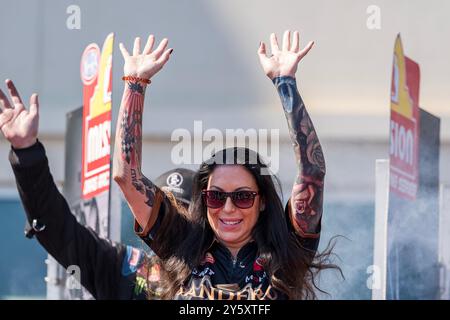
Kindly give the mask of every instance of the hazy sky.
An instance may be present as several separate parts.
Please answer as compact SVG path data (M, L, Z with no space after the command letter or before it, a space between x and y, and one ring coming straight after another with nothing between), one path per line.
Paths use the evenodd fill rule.
M211 118L210 125L220 128L231 124L243 126L250 118L265 126L284 126L283 114L279 111L279 102L272 85L261 72L256 52L260 40L268 41L270 32L276 32L280 36L285 29L299 30L304 44L313 39L317 44L300 65L297 75L301 93L324 135L351 136L358 134L375 135L386 135L393 46L397 33L401 33L406 54L420 64L422 73L420 104L427 110L441 117L450 117L450 42L446 40L450 34L450 1L443 0L421 1L366 1L362 0L276 1L247 0L135 1L131 4L124 1L76 1L81 13L79 30L69 30L66 25L69 15L66 11L73 1L1 1L0 34L3 44L0 53L0 76L14 79L26 98L35 90L40 93L43 114L41 132L63 132L66 112L80 105L82 100L79 64L82 51L91 42L97 42L101 46L108 32L116 32L116 41L114 63L114 106L116 114L122 90L121 76L123 62L118 50L120 40L130 47L135 36L145 37L152 32L160 39L166 35L175 51L170 62L152 83L147 104L151 104L152 118L167 119L171 113L171 121L157 121L153 127L144 129L157 132L168 131L184 122L202 118ZM450 136L447 120L443 118L442 127L445 137ZM366 23L374 19L380 29L369 29ZM239 110L241 117L236 117L235 110Z

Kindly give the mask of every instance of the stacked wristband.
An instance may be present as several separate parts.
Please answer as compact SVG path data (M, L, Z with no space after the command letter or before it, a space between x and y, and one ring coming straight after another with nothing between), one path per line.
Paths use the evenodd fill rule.
M123 75L122 80L127 81L144 82L142 83L150 84L151 82L151 80L149 79L141 78L133 76L124 76Z

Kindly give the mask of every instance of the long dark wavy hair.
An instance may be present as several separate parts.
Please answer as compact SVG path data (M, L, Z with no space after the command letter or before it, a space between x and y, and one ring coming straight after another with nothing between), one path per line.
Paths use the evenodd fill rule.
M207 188L209 177L216 167L220 165L233 164L241 165L252 174L256 182L261 196L264 201L265 205L252 232L252 237L258 248L258 253L264 263L264 268L269 277L270 284L276 289L285 294L288 299L316 299L316 289L323 292L317 286L316 277L321 270L332 268L339 269L336 265L332 264L329 258L335 245L330 245L321 253L314 252L304 248L295 234L282 205L281 196L281 184L275 175L271 174L268 168L257 153L247 148L234 147L217 152L208 160L202 163L194 179L192 201L188 212L176 204L176 200L171 196L173 207L186 217L186 221L195 226L189 233L183 232L183 225L176 225L172 227L180 229L170 233L180 238L171 239L170 243L177 243L177 247L171 246L171 255L159 257L159 262L161 266L161 284L162 290L161 299L172 299L189 278L193 268L198 266L214 238L214 234L207 219L207 208L201 196L201 191Z

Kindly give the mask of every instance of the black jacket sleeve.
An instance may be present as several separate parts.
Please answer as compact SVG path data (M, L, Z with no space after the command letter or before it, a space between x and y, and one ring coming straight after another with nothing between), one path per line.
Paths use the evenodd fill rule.
M144 228L140 227L139 223L135 220L134 226L134 230L137 236L139 236L160 259L165 260L175 255L185 260L185 256L190 254L192 248L186 248L184 241L180 241L180 235L186 237L192 234L198 234L203 228L200 224L194 223L187 217L187 212L177 204L176 199L172 193L158 190L161 196L156 198L153 209L157 208L158 215L154 224L150 228L148 225Z
M36 234L39 243L65 268L71 265L76 265L80 268L81 276L81 284L97 299L114 299L125 298L120 288L129 287L130 297L133 289L131 284L125 285L122 280L132 281L129 277L121 279L121 270L126 250L124 246L115 244L98 236L94 231L79 224L73 216L65 199L57 189L49 169L48 162L43 145L38 141L35 145L25 149L11 149L9 157L16 180L17 186L30 226L35 219L42 230Z

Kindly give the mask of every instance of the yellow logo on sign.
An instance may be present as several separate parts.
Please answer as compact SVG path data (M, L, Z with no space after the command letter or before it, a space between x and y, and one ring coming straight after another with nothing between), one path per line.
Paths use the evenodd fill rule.
M400 35L398 35L396 39L394 50L393 72L392 76L391 99L391 110L392 110L410 119L412 119L413 104L409 94L409 92L406 81L406 68L405 59L402 46Z
M90 119L92 119L103 113L107 112L111 110L111 93L112 91L110 87L112 62L113 44L114 38L114 34L110 33L105 40L103 46L100 60L100 64L98 74L97 84L94 92L90 100L90 111L89 115Z

